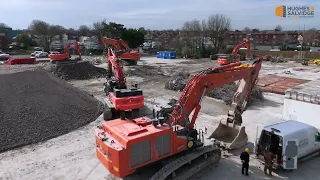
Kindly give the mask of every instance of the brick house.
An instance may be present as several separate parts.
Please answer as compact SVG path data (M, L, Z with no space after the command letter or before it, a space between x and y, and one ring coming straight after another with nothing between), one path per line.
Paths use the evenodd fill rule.
M238 44L246 38L247 34L251 34L250 35L252 39L252 43L256 45L278 46L285 44L283 43L290 44L296 44L297 42L298 32L296 31L268 31L250 32L234 31L230 31L228 35L227 42L227 44L234 45Z

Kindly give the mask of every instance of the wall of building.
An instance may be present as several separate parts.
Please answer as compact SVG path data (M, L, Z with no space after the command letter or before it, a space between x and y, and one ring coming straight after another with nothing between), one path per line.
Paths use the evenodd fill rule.
M284 102L283 115L284 119L289 120L295 120L306 123L315 127L318 129L320 129L320 124L319 113L317 112L320 112L320 105L314 104L309 103L295 100L291 99L285 99Z

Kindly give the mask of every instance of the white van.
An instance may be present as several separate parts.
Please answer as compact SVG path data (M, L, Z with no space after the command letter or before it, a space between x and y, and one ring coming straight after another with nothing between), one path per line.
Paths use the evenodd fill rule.
M257 156L259 160L263 161L263 156L266 149L271 149L269 150L278 156L274 165L276 168L289 169L297 169L297 164L301 162L306 159L319 154L320 146L320 134L318 130L314 127L304 123L296 121L291 120L288 121L264 127L259 137L256 142L255 149Z

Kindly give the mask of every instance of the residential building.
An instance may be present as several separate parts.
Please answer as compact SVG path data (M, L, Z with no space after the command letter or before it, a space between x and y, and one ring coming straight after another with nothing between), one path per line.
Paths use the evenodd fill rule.
M228 33L227 44L231 45L235 45L239 43L244 40L247 36L249 33L252 39L252 43L255 45L275 46L279 46L285 44L283 43L290 44L295 44L299 41L297 41L298 33L297 31L269 31L249 32L235 31L231 31Z

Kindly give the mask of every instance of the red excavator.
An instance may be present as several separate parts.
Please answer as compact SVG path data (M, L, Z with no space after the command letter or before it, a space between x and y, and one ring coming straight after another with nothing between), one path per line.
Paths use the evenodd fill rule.
M104 83L104 90L106 94L107 98L105 100L105 104L106 104L103 116L106 121L120 117L120 118L125 120L126 112L131 111L131 117L135 118L139 116L139 108L142 108L144 105L144 98L142 90L138 89L136 84L129 88L127 86L123 68L121 64L112 49L108 47L108 78L106 83ZM112 72L114 69L114 76L112 76Z
M220 149L216 143L205 141L204 135L208 128L196 129L195 125L201 106L201 102L205 96L215 88L235 81L240 80L239 88L235 94L231 109L228 113L228 117L225 122L221 121L218 127L209 138L220 140L229 141L231 137L236 138L227 145L231 148L237 148L247 143L248 139L243 126L241 128L242 118L242 114L260 72L262 59L258 59L244 64L240 62L218 67L212 67L197 74L189 81L181 95L179 100L172 100L167 104L163 106L155 105L153 113L154 118L142 117L134 119L117 119L104 122L101 126L96 129L96 155L103 165L108 169L111 174L121 178L131 175L139 168L143 167L152 163L159 162L163 163L161 167L150 179L154 180L175 179L187 179L194 175L208 166L219 162L221 155ZM194 110L190 121L189 117Z
M75 42L69 43L66 45L64 49L64 53L58 54L51 54L49 55L50 59L51 64L52 63L61 62L65 62L71 60L71 56L69 52L69 51L71 48L75 48L76 51L79 56L79 57L74 60L77 61L81 59L81 54L79 46L77 41Z
M128 45L125 41L121 40L119 40L108 38L104 38L105 37L101 38L101 40L105 47L109 46L107 45L112 45L114 48L115 46L116 54L118 57L120 59L129 63L129 64L136 65L139 60L140 60L141 56L141 54L137 51L132 51L130 50Z
M250 45L250 41L249 39L245 39L245 40L241 42L241 43L234 47L234 48L231 55L227 54L223 54L219 55L217 60L219 65L226 65L231 63L235 63L240 61L240 54L238 54L238 50L239 51L241 47L245 46L246 48L246 56L248 56L250 54L251 50Z

